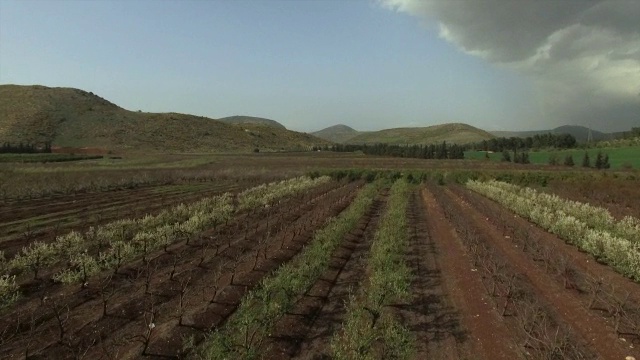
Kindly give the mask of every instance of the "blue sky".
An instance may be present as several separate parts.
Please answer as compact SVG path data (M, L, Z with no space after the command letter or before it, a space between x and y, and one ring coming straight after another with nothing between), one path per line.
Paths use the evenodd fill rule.
M463 122L490 130L518 130L546 128L577 121L547 109L550 87L541 87L539 79L511 63L497 62L468 50L463 43L443 34L442 21L435 12L427 12L390 1L101 1L0 1L0 83L72 87L93 92L127 109L154 112L180 112L216 118L233 115L249 115L275 119L294 131L314 131L340 122L361 130L408 126L425 126L448 122Z

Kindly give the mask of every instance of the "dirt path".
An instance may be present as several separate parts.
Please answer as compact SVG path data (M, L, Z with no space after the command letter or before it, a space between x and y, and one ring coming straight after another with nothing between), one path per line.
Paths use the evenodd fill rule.
M340 327L345 313L345 305L349 294L356 291L365 279L366 261L373 237L385 208L387 194L385 190L374 202L355 230L348 235L341 246L336 250L332 256L329 268L304 296L300 299L292 311L279 321L266 347L268 352L265 358L272 359L298 358L303 359L322 359L330 356L330 342L333 335Z
M411 195L408 212L409 240L405 253L405 260L412 272L411 297L409 302L398 307L397 312L404 325L411 331L416 340L415 344L416 348L415 359L473 359L473 352L468 335L462 326L459 312L454 307L444 285L441 260L442 253L437 247L429 231L427 210L418 191Z
M421 195L427 210L427 221L429 232L429 236L434 242L439 255L438 262L441 266L443 285L461 316L461 321L469 335L472 349L470 353L459 354L462 358L491 360L492 359L515 359L520 358L515 344L511 342L511 333L502 320L494 310L487 293L482 284L482 280L478 272L474 272L470 258L451 225L445 217L442 209L429 189L424 188Z

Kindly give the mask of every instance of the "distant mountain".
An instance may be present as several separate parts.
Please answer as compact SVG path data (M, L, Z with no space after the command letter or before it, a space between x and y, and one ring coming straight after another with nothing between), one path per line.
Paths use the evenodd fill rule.
M276 126L236 125L204 117L174 113L152 113L128 111L92 93L72 88L52 88L41 86L0 85L0 143L41 143L50 142L53 146L77 148L86 147L113 150L200 152L250 151L256 148L263 150L294 150L307 149L312 146L327 144L325 140L314 137L308 134L291 131Z
M264 118L248 116L243 116L237 115L235 116L226 117L217 119L219 121L225 122L238 125L247 125L245 124L253 125L257 125L268 126L277 128L282 129L286 129L286 127L274 120Z
M575 137L578 142L586 142L589 136L589 128L577 125L565 125L549 130L527 131L492 131L491 133L497 137L530 137L539 134L544 134L548 133L557 134L570 134ZM603 133L595 130L591 130L592 140L595 141L610 139L615 138L618 134L613 134Z
M485 131L466 124L458 123L449 123L425 127L397 128L388 129L377 131L361 133L347 140L346 143L353 144L371 144L378 143L401 144L427 144L440 143L444 141L451 143L464 144L489 139L495 136Z
M361 133L346 125L340 124L331 126L321 130L310 133L315 136L332 142L341 143L345 142Z

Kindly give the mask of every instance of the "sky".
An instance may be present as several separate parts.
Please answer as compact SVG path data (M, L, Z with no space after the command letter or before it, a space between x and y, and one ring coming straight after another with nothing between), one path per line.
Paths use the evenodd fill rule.
M38 85L79 88L94 93L126 109L153 112L177 112L217 118L239 114L275 119L293 131L313 131L341 123L362 131L396 127L426 126L450 122L462 122L488 130L526 130L547 129L566 124L585 125L601 131L623 131L640 123L640 0L331 0L246 1L238 0L182 1L160 0L27 1L0 0L0 84Z

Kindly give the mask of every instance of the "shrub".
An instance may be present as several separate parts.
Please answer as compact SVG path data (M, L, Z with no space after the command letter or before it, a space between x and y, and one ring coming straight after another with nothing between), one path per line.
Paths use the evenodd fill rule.
M585 152L583 158L582 163L582 167L587 167L585 168L591 167L590 162L590 160L588 152Z
M511 162L511 157L510 152L505 149L502 153L502 161L507 162Z
M564 163L565 166L573 167L574 165L573 155L569 154L565 156Z

